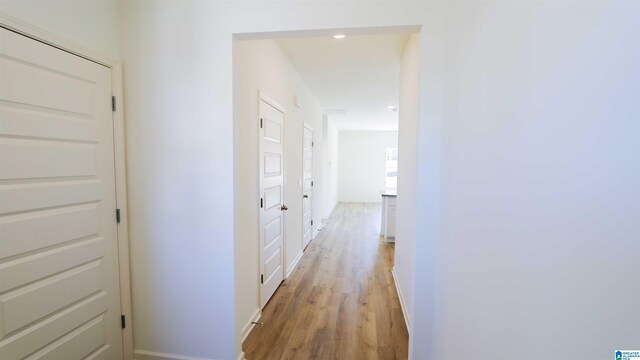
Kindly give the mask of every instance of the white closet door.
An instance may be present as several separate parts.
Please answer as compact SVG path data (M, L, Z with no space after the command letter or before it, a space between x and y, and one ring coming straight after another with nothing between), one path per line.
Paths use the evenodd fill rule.
M261 190L260 219L260 272L261 282L260 289L261 307L265 306L284 278L284 226L286 205L284 207L284 113L265 101L260 100L260 186Z
M119 274L116 230L113 131L111 104L111 74L108 68L7 30L0 28L0 359L122 359L122 333L120 322Z
M305 126L303 132L303 212L303 249L308 245L312 238L313 219L312 216L313 186L313 130L307 126Z

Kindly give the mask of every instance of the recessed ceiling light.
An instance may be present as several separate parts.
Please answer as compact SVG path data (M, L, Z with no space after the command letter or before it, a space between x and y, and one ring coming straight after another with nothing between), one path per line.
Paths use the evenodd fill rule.
M387 108L392 110L396 108L394 105L388 105Z
M343 34L337 34L333 36L335 37L333 38L339 39L343 39L347 36Z

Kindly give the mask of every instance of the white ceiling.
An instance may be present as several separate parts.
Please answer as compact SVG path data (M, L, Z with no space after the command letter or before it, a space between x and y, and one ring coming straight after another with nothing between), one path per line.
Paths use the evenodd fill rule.
M336 39L331 36L319 37L310 37L276 40L295 68L339 129L344 130L397 130L398 112L387 109L388 104L398 106L399 90L399 77L400 59L408 38L409 34L387 34L383 35L360 35L348 36L343 39Z

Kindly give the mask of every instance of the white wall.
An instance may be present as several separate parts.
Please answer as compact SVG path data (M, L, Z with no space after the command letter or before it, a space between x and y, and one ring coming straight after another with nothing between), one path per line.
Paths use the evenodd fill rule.
M640 3L630 4L489 4L478 7L453 6L450 13L458 20L446 25L444 118L442 123L441 166L441 239L439 243L437 328L439 339L434 358L557 358L592 359L612 357L615 349L637 347L640 336L640 269L637 258L640 251L640 101L640 41L630 40L629 34L640 34Z
M396 207L396 234L394 252L394 273L403 308L410 330L413 310L414 292L414 256L415 243L418 239L415 228L417 204L415 195L418 191L417 174L418 164L415 150L417 145L418 124L419 68L419 34L412 34L408 41L401 60L400 73L398 151L398 178Z
M195 3L126 1L124 5L125 112L126 122L133 309L134 351L149 351L165 354L172 359L178 355L216 359L235 359L234 255L233 152L231 34L216 28L217 20Z
M338 136L339 132L334 123L328 115L324 115L323 120L323 164L324 194L324 198L322 204L322 218L327 219L331 214L338 202L338 173L339 161L338 152L339 154Z
M380 191L385 188L386 151L387 147L398 147L398 133L394 131L339 131L339 159L338 190L339 202L381 202L381 196Z
M227 360L236 357L234 308L233 161L232 34L263 31L403 25L421 25L419 118L417 126L417 223L415 295L410 350L413 359L470 358L607 358L615 348L633 348L639 337L640 270L633 257L640 252L638 221L640 199L637 137L638 125L639 45L630 35L640 32L638 2L571 3L495 2L486 4L430 2L288 2L230 3L194 1L156 2L130 0L125 3L125 81L134 300L135 345L152 350Z
M286 109L284 144L286 176L285 191L285 203L289 209L286 213L285 228L285 270L289 273L302 252L302 189L299 185L302 175L302 135L305 122L314 128L314 172L313 207L314 228L320 224L322 191L322 160L320 150L322 146L322 111L320 105L306 86L274 40L236 40L234 44L234 119L235 135L234 162L235 188L236 280L236 327L245 335L250 326L252 316L259 308L259 203L260 195L258 189L259 172L258 141L258 91L272 99ZM302 107L295 107L294 95L298 97ZM240 351L240 338L237 338L237 351Z
M94 0L90 1L66 0L49 1L45 0L1 0L0 5L0 12L42 29L70 41L116 60L121 60L121 2L117 0Z

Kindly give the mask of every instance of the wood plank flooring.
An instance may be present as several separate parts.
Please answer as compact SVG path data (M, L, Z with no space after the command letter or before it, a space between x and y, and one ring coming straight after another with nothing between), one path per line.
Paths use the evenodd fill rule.
M263 310L261 321L265 325L256 325L243 344L246 360L290 359L408 359L408 334L391 274L394 246L383 241L379 235L380 227L380 204L340 203L319 234L308 246L297 268L283 283Z

